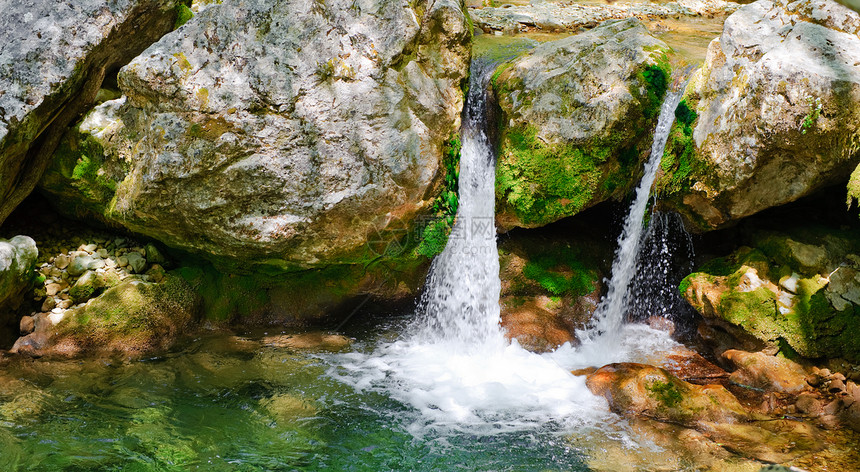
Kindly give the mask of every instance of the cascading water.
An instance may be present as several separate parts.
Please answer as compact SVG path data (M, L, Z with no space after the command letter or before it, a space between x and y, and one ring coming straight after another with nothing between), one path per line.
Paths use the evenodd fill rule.
M460 203L456 223L445 250L434 260L419 310L420 321L402 339L377 345L371 353L354 352L338 355L332 375L362 391L377 392L396 400L412 410L405 429L423 439L461 433L493 435L514 431L571 432L582 426L601 424L612 419L604 401L589 392L582 377L572 376L571 369L622 361L650 362L655 352L664 352L676 345L663 333L638 324L630 328L632 335L622 338L609 350L595 344L573 347L566 345L552 353L540 355L526 351L515 342L508 343L499 324L499 266L494 224L494 158L486 134L485 88L493 66L479 59L473 61L469 95L463 124L460 170ZM673 111L678 97L669 97L675 102L663 107Z
M663 155L670 130L675 118L675 111L679 103L685 87L683 85L674 90L668 90L660 111L650 154L643 177L638 186L621 234L618 240L618 247L613 264L607 293L596 310L592 326L586 331L579 333L579 338L585 341L593 341L599 337L610 343L616 340L624 322L629 304L630 287L636 272L636 267L644 228L643 224L651 190Z

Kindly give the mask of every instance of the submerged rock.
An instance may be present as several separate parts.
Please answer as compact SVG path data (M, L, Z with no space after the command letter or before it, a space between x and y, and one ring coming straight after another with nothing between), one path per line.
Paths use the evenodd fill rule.
M71 2L56 0L38 0L29 2L3 1L0 19L0 154L0 223L33 190L45 169L60 138L69 124L92 104L106 75L125 64L174 27L178 5L186 2L175 0L134 0L118 2L106 2L99 0L78 0Z
M258 265L270 272L371 261L380 255L371 244L388 234L405 235L440 192L445 171L442 164L444 143L457 132L470 56L470 31L459 1L396 3L376 0L323 2L254 0L211 4L174 33L164 37L119 72L119 85L125 96L98 106L67 134L41 185L67 214L80 212L158 239L172 247L199 253L221 263L247 269Z
M607 22L592 30L560 40L542 44L529 53L498 68L492 83L502 113L501 150L498 159L496 177L497 224L503 230L515 227L538 227L577 213L602 201L623 196L635 182L666 89L668 76L667 45L651 36L638 19Z
M703 230L718 228L767 208L788 203L828 185L847 181L860 158L860 14L830 0L763 0L746 5L727 19L722 35L710 44L705 64L692 79L677 113L678 119L662 163L664 173L658 180L657 187L696 229Z
M710 440L730 451L759 460L770 462L785 462L823 447L819 432L815 427L796 421L773 419L749 412L733 394L720 385L695 385L678 379L663 369L643 364L623 363L604 366L589 376L586 382L591 392L605 397L613 411L624 416L646 418L694 429Z

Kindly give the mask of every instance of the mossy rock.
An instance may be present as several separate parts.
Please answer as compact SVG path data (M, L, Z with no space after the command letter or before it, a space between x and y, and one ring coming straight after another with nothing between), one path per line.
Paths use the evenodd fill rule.
M528 54L499 66L491 82L500 109L501 145L496 170L497 221L501 228L541 226L578 213L602 201L622 198L636 184L644 158L650 146L650 138L667 87L670 68L666 55L667 46L650 35L645 27L636 19L609 21L588 32L537 46Z
M137 356L164 350L172 346L180 336L187 333L199 315L200 298L184 279L176 275L169 274L161 283L148 282L136 277L130 278L109 289L80 308L69 310L63 320L55 328L50 350L56 354L75 355L83 353L120 353L131 356Z
M761 249L741 248L728 257L715 259L684 279L680 286L681 294L706 318L718 318L779 349L787 356L799 355L808 358L844 358L853 362L860 362L860 345L856 341L860 335L860 258L843 250L857 247L852 240L829 236L829 245L815 245L811 239L772 233L757 236Z

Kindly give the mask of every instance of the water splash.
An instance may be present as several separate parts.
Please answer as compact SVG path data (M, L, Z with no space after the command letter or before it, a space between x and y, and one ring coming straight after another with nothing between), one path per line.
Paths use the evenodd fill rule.
M624 326L615 345L588 343L575 347L566 344L553 353L540 355L523 350L515 341L508 343L499 324L499 266L494 223L494 157L487 137L485 87L493 66L477 60L473 64L466 114L461 132L460 203L454 229L445 250L433 262L419 309L420 320L408 335L397 341L380 343L372 353L355 352L339 355L330 374L362 391L379 392L411 408L415 414L408 416L406 429L419 438L438 437L451 433L490 435L513 431L565 431L568 435L584 426L606 424L612 417L603 398L592 395L585 385L585 378L572 375L570 370L614 362L659 362L659 354L677 345L664 333L641 325ZM664 107L674 111L677 101Z
M635 193L635 197L618 240L618 247L612 268L608 291L595 312L593 324L588 330L578 333L580 339L584 341L593 341L601 337L610 345L616 341L626 317L629 306L630 287L636 272L637 259L644 228L643 224L651 190L662 158L670 130L675 118L675 111L679 103L685 87L683 85L672 91L668 91L660 112L649 159L645 167L645 172Z

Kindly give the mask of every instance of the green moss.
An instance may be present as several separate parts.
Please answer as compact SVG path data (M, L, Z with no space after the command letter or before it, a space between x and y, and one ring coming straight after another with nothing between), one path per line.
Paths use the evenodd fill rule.
M194 16L193 11L184 3L180 3L175 6L176 15L176 19L174 25L174 30L182 26Z
M680 405L684 398L682 392L680 392L676 384L670 381L664 382L657 380L646 385L646 389L652 398L658 401L662 407L669 408L674 408Z
M539 225L548 223L579 212L591 201L599 187L602 173L598 165L607 159L607 149L585 149L569 144L547 144L537 139L534 126L523 129L507 129L504 136L506 154L496 166L496 197L498 201L505 202L522 222L528 225Z
M639 81L644 87L645 91L644 95L640 97L643 107L643 111L646 117L650 118L654 118L659 114L659 110L668 87L668 66L654 65L649 65L636 74Z
M595 269L587 266L582 260L578 250L571 248L553 247L547 252L530 259L523 268L523 274L526 278L536 282L549 293L556 296L571 295L575 297L585 295L594 291L598 275Z
M447 243L449 234L453 228L459 204L458 194L459 186L459 167L461 148L460 136L453 136L444 143L443 150L443 164L444 178L441 192L431 205L431 211L429 218L425 219L420 228L416 228L417 242L413 253L430 259L443 251Z

